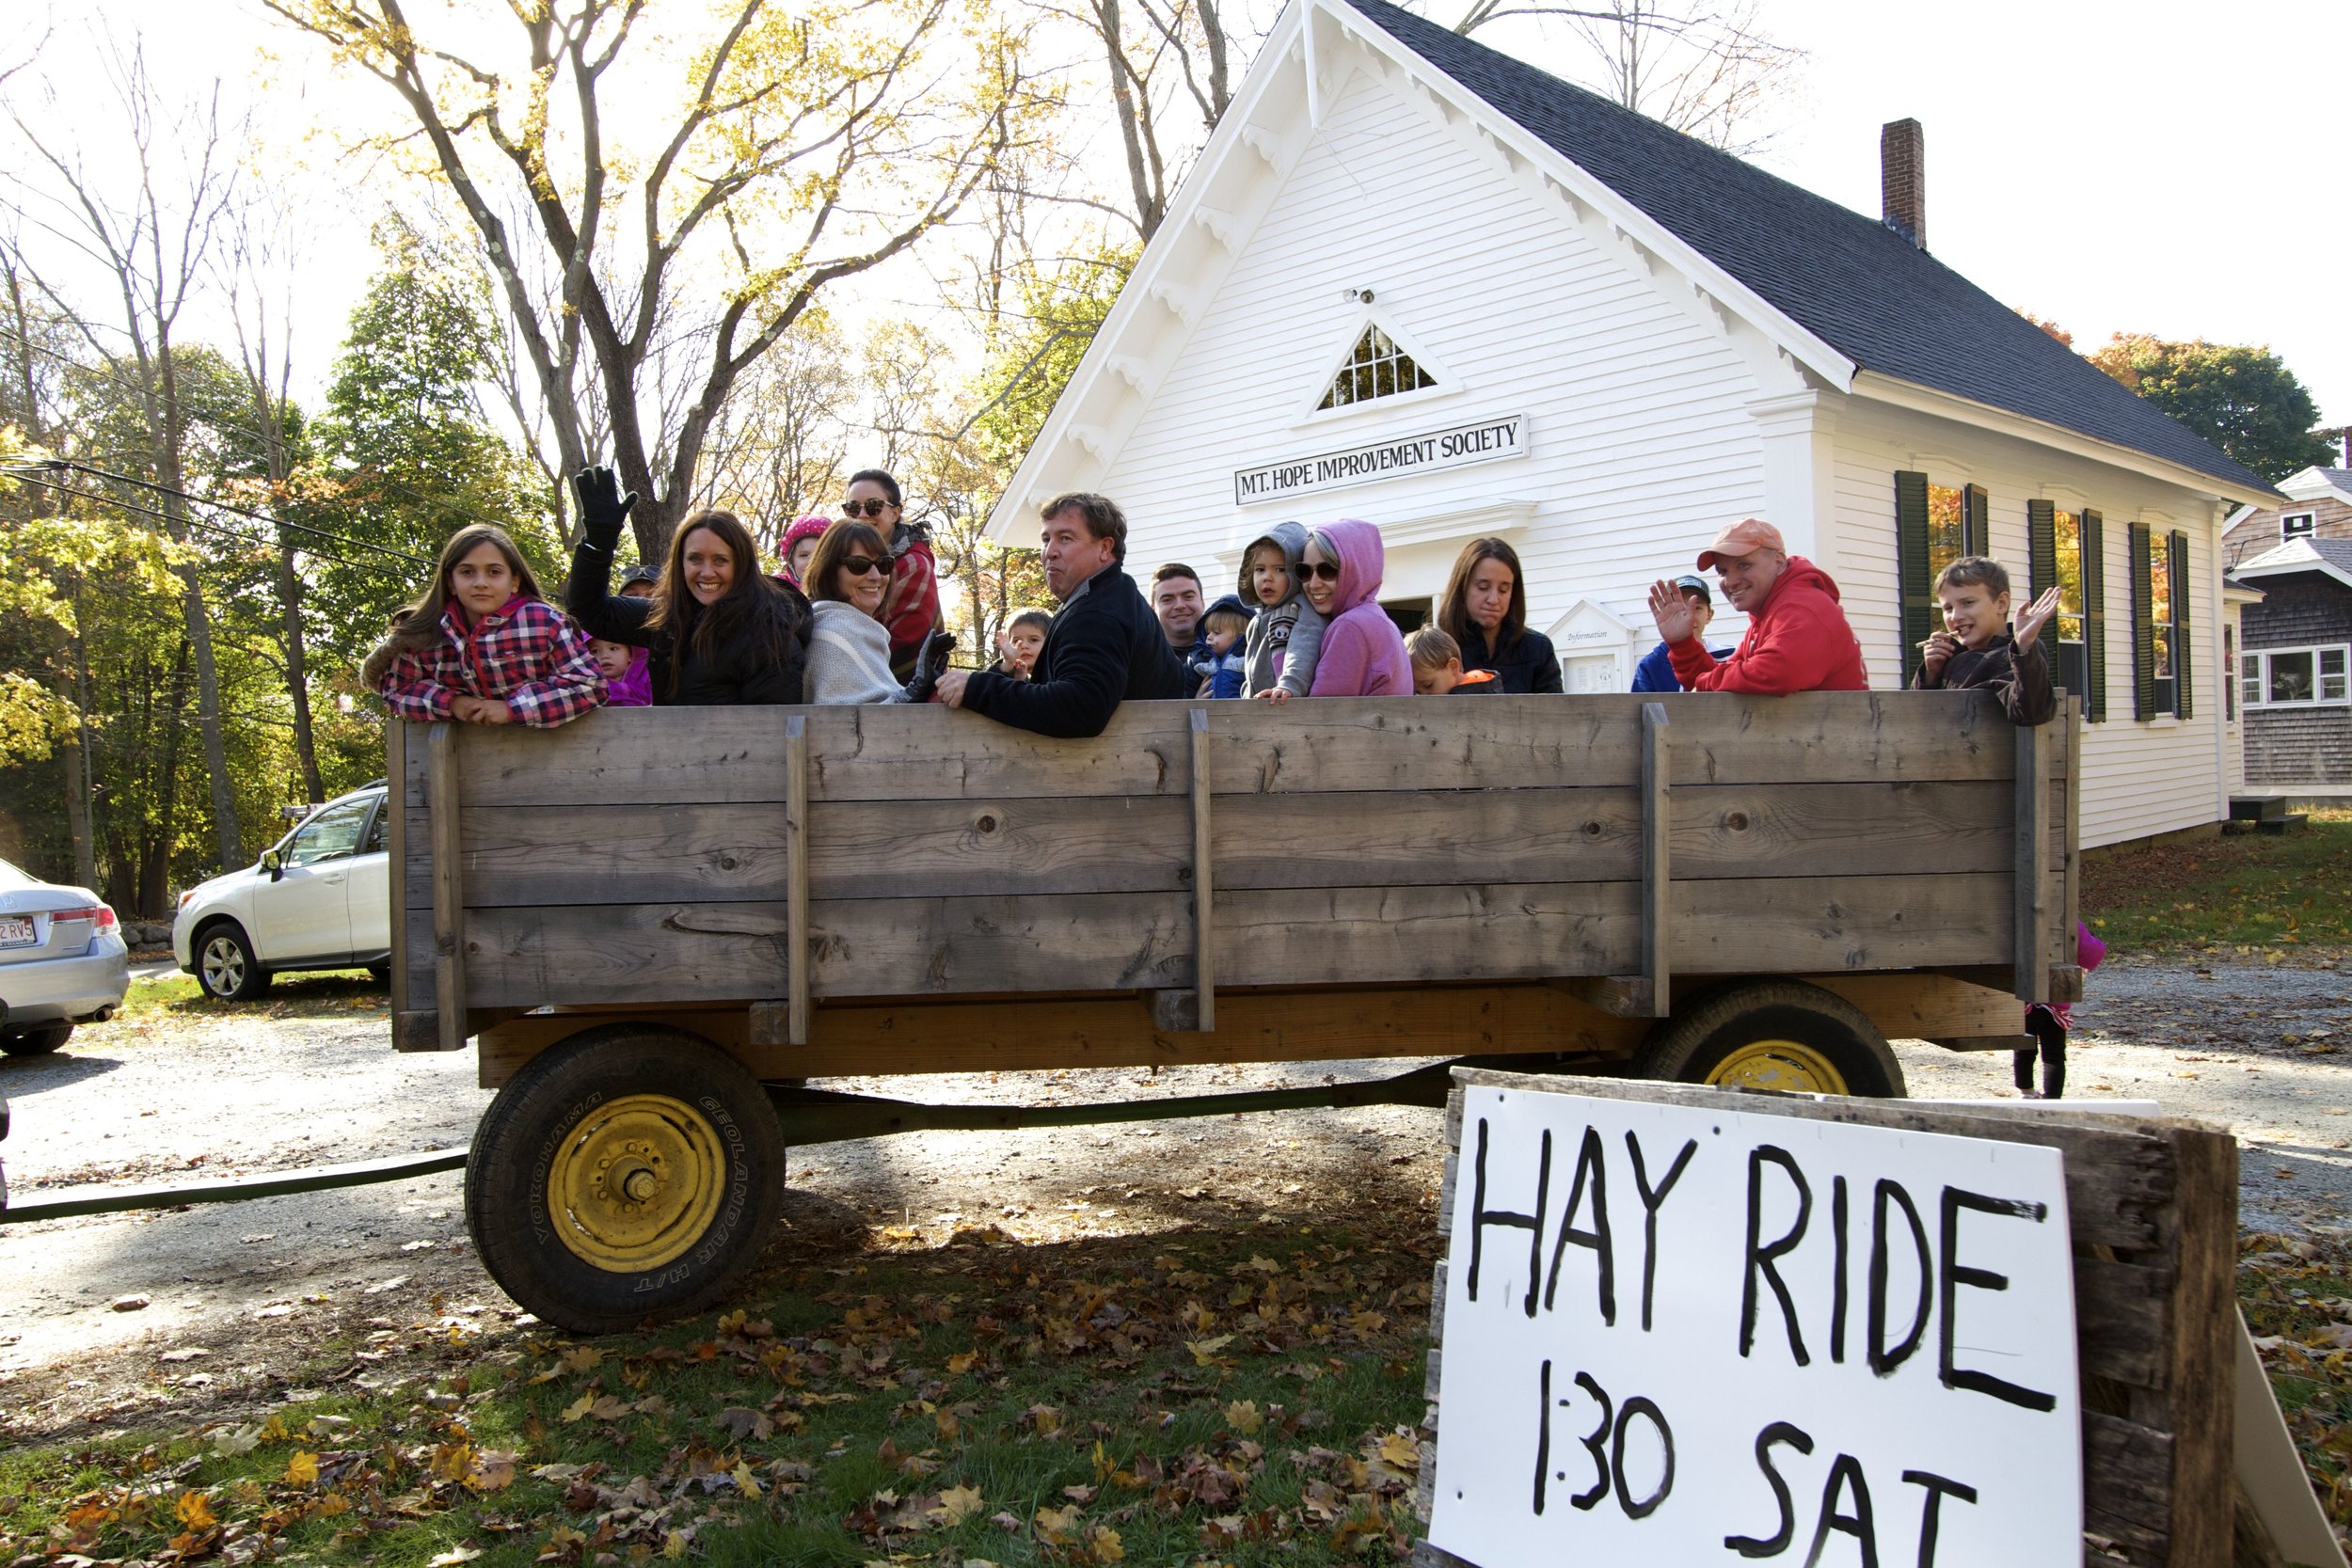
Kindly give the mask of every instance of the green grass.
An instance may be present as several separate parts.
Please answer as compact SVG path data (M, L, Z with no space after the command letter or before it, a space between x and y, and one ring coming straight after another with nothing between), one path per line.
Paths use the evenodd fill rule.
M474 1551L489 1565L687 1557L721 1563L1327 1563L1397 1559L1408 1540L1422 1399L1430 1262L1426 1243L1252 1227L1023 1246L1003 1242L847 1255L848 1265L774 1276L744 1310L587 1344L512 1330L471 1340L448 1318L377 1336L378 1366L428 1374L403 1391L289 1405L269 1421L50 1446L0 1457L0 1561L32 1550L119 1558L219 1549L264 1537L280 1560L426 1565Z
M2252 952L2291 951L2298 947L2352 945L2352 903L2344 891L2352 885L2352 810L2313 812L2305 826L2280 835L2233 835L2128 851L2085 863L2080 899L2086 921L2121 952L2187 948L2244 949Z
M344 1017L373 1009L380 1015L387 1008L387 988L373 981L363 969L287 974L277 979L263 995L249 1002L223 1003L205 995L195 976L176 972L149 979L134 978L116 1020L138 1025L204 1019Z

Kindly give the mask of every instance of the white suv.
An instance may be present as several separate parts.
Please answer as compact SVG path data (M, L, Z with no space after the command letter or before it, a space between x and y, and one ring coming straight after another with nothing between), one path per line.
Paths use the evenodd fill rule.
M277 973L365 967L380 980L389 976L390 898L386 846L388 803L386 786L381 782L321 805L254 866L212 879L180 896L173 930L174 956L181 970L195 974L207 993L221 1000L244 1000L259 995Z

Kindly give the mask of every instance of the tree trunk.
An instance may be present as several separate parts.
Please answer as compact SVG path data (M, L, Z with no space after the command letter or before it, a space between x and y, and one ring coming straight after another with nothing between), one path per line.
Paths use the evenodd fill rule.
M216 838L224 868L243 863L240 833L226 754L224 717L208 611L196 566L192 562L177 568L184 587L183 605L190 646L193 650L199 708L199 728L204 752ZM166 488L164 506L175 539L187 541L182 444L185 420L178 399L173 344L167 333L159 334L156 359L162 420L156 453L157 479Z
M86 708L77 673L81 659L78 636L68 635L60 639L57 694L74 707L72 721L64 726L59 741L62 757L66 813L73 858L75 883L95 891L98 885L90 810L88 761L83 739Z
M143 916L160 919L169 914L169 878L178 797L177 778L189 681L190 639L183 638L177 649L165 720L165 738L151 798L158 802L155 820L144 825L139 844L136 908ZM223 870L242 864L242 855L224 861Z
M295 744L308 801L314 804L324 802L325 798L312 731L311 710L307 689L307 657L301 607L302 584L295 568L294 546L280 542L278 582L286 682L293 708Z

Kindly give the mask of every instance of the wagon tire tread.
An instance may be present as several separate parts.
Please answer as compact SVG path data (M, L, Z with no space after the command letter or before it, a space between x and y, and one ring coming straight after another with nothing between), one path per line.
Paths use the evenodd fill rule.
M478 1258L495 1281L519 1305L548 1323L577 1334L601 1334L691 1314L726 1295L762 1253L781 1213L786 1155L782 1132L763 1086L733 1056L686 1030L637 1024L593 1027L535 1054L502 1088L485 1113L472 1144L465 1179L465 1214ZM558 1147L597 1103L650 1093L683 1101L715 1125L724 1148L723 1178L728 1190L708 1225L683 1254L648 1274L607 1270L582 1256L555 1233L544 1185Z

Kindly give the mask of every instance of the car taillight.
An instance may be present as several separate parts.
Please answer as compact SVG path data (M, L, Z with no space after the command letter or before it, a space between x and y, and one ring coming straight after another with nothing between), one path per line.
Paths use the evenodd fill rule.
M96 932L114 928L119 923L114 911L106 905L97 906L57 911L52 917L53 922L76 922L85 921L92 923Z

